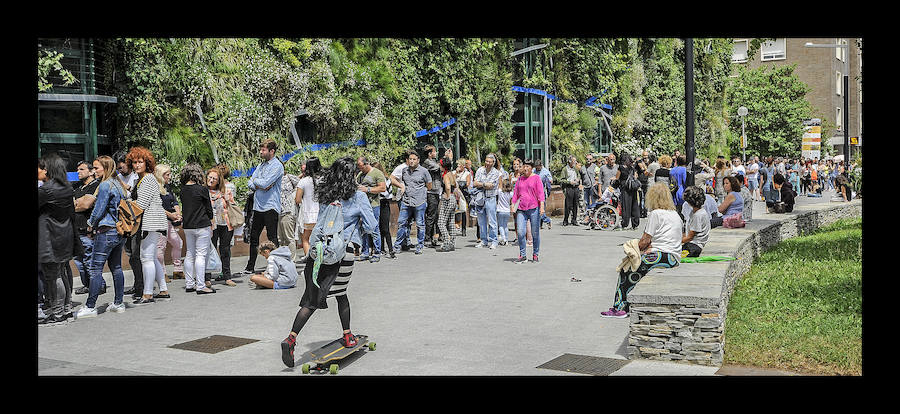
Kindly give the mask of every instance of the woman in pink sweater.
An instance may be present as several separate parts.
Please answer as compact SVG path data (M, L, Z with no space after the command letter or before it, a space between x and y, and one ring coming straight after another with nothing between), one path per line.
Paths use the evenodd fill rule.
M517 228L517 237L519 248L519 257L516 263L522 263L526 261L526 221L530 221L533 243L533 262L539 262L538 258L540 246L540 218L545 212L545 196L543 184L539 176L532 173L533 160L526 160L521 167L520 175L516 183L511 201L515 213Z

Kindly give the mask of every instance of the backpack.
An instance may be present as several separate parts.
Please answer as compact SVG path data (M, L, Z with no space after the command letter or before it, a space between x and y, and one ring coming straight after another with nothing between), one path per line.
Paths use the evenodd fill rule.
M117 210L117 214L118 218L116 222L116 229L119 235L126 237L134 236L140 229L144 210L138 205L136 201L128 198L123 195L118 205ZM142 178L135 187L135 191L143 179Z
M677 192L678 188L678 183L676 178L671 175L669 175L668 180L668 185L670 192L673 196L678 193Z
M341 234L344 228L344 224L342 206L341 202L336 201L329 204L319 216L310 238L313 245L309 252L310 258L314 259L313 272L313 282L318 287L317 275L321 264L332 265L341 261L346 253L347 246L352 235L345 240Z

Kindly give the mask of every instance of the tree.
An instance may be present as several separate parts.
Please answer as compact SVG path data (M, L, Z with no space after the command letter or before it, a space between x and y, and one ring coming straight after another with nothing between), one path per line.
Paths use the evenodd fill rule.
M801 152L801 145L803 130L803 122L811 117L812 109L805 97L810 88L798 79L794 72L795 66L762 66L755 69L739 68L738 77L733 79L726 95L727 113L736 113L739 106L748 107L749 115L745 117L746 131L748 138L747 152L764 156L799 156ZM741 122L731 122L730 127L733 137L740 137ZM728 144L733 152L740 152L739 139L732 139Z

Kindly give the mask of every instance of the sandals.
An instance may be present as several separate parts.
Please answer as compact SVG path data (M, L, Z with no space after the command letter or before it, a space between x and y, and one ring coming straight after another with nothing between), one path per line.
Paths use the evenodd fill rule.
M215 293L216 291L215 289L211 288L206 288L210 290L208 290L202 289L204 290L197 290L196 292L198 295Z

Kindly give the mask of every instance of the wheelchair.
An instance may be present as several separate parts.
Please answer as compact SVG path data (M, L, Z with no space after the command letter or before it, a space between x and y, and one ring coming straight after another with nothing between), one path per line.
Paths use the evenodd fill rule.
M617 193L611 197L611 202L606 202L602 200L596 201L592 205L587 207L583 225L588 226L593 230L613 230L620 224L621 218L619 203Z

